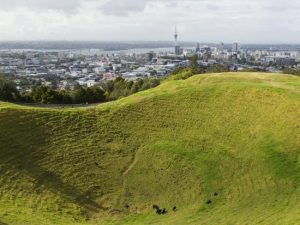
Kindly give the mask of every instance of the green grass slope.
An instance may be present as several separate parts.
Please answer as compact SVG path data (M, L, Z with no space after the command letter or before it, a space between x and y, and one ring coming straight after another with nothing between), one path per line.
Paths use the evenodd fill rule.
M118 101L84 109L61 109L31 108L0 102L0 224L13 225L45 225L160 224L164 225L203 224L239 224L280 224L293 225L300 224L300 78L284 75L253 73L202 74L183 81L167 81L158 87ZM167 215L157 215L152 208L154 204L168 210ZM178 207L176 213L171 210L174 206Z

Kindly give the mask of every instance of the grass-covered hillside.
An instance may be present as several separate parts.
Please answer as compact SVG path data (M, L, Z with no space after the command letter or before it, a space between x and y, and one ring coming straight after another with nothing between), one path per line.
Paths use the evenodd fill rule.
M225 225L261 224L266 225L300 225L300 78L288 75L251 73L227 73L225 74L210 74L195 76L184 81L167 81L158 87L114 102L83 109L63 109L29 108L6 103L0 103L0 225L102 225L113 224L210 225L214 224ZM165 215L158 215L152 205L168 211Z

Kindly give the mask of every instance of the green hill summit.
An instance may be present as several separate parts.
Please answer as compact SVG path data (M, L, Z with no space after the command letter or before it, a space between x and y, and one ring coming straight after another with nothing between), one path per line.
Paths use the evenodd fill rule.
M38 108L21 106L8 103L0 103L0 224L11 225L95 225L118 224L205 225L218 224L235 225L252 224L293 225L300 224L300 78L288 75L256 73L225 73L199 75L183 80L170 80L157 87L114 102L103 104L96 107L73 109Z

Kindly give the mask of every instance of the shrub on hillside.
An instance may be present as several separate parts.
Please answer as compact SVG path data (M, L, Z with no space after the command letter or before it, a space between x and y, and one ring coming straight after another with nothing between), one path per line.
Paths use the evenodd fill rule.
M2 75L0 73L0 100L5 101L17 101L20 97L20 95L16 87L15 83L7 79Z
M152 88L156 87L160 84L160 80L156 79L147 78L141 79L136 80L138 81L128 81L123 78L119 77L113 81L110 81L106 83L101 84L102 88L105 90L106 96L108 100L114 100L131 95L132 94Z
M267 70L266 69L262 69L257 67L253 68L245 68L240 72L267 72Z
M295 76L300 76L300 69L296 68L284 68L282 72L282 73L286 74L297 75Z
M206 72L209 73L217 73L228 72L230 71L228 67L225 66L220 64L218 64L209 66L208 67Z

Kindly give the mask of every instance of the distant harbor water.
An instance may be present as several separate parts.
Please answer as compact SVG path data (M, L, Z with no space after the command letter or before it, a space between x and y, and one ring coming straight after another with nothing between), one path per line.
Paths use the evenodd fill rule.
M108 55L117 54L121 55L132 54L143 54L149 52L161 53L164 52L173 52L175 48L166 47L168 48L138 48L122 50L113 50L93 49L1 49L0 52L14 52L18 53L27 52L34 52L49 53L53 52L66 53L72 54L91 55L101 55L110 54Z

